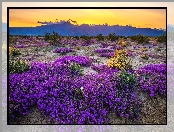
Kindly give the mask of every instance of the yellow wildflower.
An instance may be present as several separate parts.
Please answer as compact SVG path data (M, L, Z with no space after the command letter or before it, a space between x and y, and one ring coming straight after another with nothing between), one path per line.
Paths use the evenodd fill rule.
M24 61L20 60L20 64L24 63L22 62Z

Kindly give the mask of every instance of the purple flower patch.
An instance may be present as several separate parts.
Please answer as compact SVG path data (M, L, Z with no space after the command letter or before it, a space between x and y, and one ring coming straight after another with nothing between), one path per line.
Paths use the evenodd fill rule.
M59 48L53 51L55 53L63 53L74 52L72 49L68 48Z
M82 66L84 66L89 67L92 63L93 59L92 59L87 56L65 56L61 58L59 58L54 62L55 64L58 63L71 64L69 63L74 62Z

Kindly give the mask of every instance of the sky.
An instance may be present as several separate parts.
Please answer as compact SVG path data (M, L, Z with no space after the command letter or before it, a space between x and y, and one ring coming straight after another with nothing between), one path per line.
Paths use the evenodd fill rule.
M165 30L166 24L166 10L158 9L153 10L149 9L106 9L102 10L92 9L72 10L68 9L64 10L63 9L49 10L39 9L41 10L32 9L34 10L29 10L25 9L25 10L20 9L20 10L15 9L13 10L11 9L9 13L9 23L10 27L19 27L23 26L28 27L34 26L38 26L41 25L36 22L39 21L50 21L55 22L57 18L59 20L57 21L71 19L77 22L79 25L84 23L87 24L103 24L107 23L110 25L117 25L115 24L122 25L131 25L134 27L139 27L160 28L164 28ZM57 6L57 5L66 7L69 6L71 7L76 6L82 6L93 7L91 6L97 7L95 6L104 7L102 6L111 7L109 6L116 7L167 7L167 12L168 14L167 19L169 24L174 24L174 19L173 15L174 9L174 2L138 2L110 2L106 3L100 2L101 3L93 2L94 3L88 2L78 3L72 2L74 3L68 2L55 2L48 3L46 2L35 2L30 3L26 2L2 2L2 20L3 22L7 22L7 14L6 7L35 7L33 6L38 7L40 6L45 7L52 7Z
M76 23L80 25L83 24L104 24L106 23L110 25L117 25L115 24L122 25L129 25L129 24L135 27L140 27L161 28L165 28L166 24L166 10L164 9L152 9L154 10L148 9L100 9L10 9L9 12L9 23L10 27L19 27L23 26L27 27L36 26L40 25L36 22L40 21L42 22L46 21L50 21L55 22L57 18L59 20L64 20L73 19L71 20L78 22Z

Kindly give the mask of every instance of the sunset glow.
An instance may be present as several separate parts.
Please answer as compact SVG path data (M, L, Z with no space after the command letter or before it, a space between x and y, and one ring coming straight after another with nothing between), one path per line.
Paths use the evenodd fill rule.
M41 25L40 23L37 23L38 21L43 22L53 22L63 20L67 21L69 19L76 21L78 25L85 24L103 24L107 23L109 25L124 25L122 26L129 25L129 24L134 27L140 27L147 28L145 27L154 28L161 28L165 29L166 27L166 10L164 9L10 9L9 12L9 26L12 27L33 27Z

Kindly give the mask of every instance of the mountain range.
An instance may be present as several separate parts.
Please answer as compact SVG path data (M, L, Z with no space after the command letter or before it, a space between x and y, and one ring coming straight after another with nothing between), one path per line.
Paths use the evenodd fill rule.
M148 36L158 36L162 34L166 34L166 31L164 30L155 29L147 28L138 28L130 26L125 26L115 25L111 26L105 25L94 25L92 26L87 24L83 24L79 26L77 25L72 24L69 22L64 22L60 24L57 24L45 25L34 27L9 27L9 34L12 35L26 35L35 36L39 35L44 36L46 32L47 33L53 33L53 31L63 36L81 36L83 35L96 36L99 34L103 34L101 35L106 36L110 33L115 33L116 35L123 36L132 36L140 34ZM168 31L170 31L174 32L174 26L170 25L167 26ZM2 23L2 30L5 31L7 24L6 23Z

